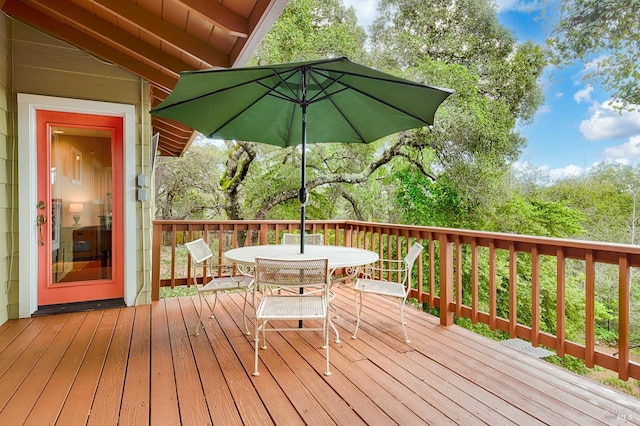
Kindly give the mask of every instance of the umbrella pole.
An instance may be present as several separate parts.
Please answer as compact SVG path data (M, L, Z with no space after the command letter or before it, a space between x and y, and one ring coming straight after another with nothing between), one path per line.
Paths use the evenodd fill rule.
M305 231L305 222L307 197L306 182L306 129L307 125L306 120L307 98L306 94L307 80L307 71L304 67L302 70L302 86L301 115L302 126L301 133L302 142L301 146L302 150L301 157L301 186L299 194L299 197L301 205L301 218L300 222L301 224L300 253L304 255Z
M300 219L301 228L300 233L301 233L300 244L300 253L304 255L305 229L305 222L306 210L307 194L305 180L306 180L305 167L306 169L305 146L304 137L303 135L302 152L302 156L301 165L302 169L301 176L302 185L299 192L299 199L301 204ZM306 127L303 123L303 129ZM303 134L304 136L304 129Z
M301 115L302 121L301 125L302 125L301 133L302 141L301 147L302 151L301 156L301 187L299 193L299 198L301 205L301 217L300 224L301 222L300 253L304 255L305 231L305 222L307 198L306 183L306 105L306 70L303 68L302 73L303 86L302 91L302 101L301 105L302 111ZM303 321L299 319L299 328L303 328ZM304 291L303 288L298 289L301 295Z

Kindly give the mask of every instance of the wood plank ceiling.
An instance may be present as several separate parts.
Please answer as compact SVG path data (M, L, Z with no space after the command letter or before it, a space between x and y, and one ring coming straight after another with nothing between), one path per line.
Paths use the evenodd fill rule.
M281 13L288 0L0 0L1 9L8 15L115 64L149 81L152 89L152 107L163 100L174 87L181 71L217 67L235 67L244 65L268 30ZM194 133L192 129L167 119L152 117L153 132L160 134L159 147L162 156L179 156L184 152Z

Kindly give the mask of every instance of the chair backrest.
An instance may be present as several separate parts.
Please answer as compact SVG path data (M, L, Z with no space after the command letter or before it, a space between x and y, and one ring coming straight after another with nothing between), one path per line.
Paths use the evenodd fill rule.
M323 235L318 233L311 233L309 234L305 233L305 244L312 245L323 245L324 243ZM289 233L285 233L282 237L282 244L300 244L300 240L301 234Z
M404 259L408 273L410 274L414 263L417 258L421 253L423 249L422 245L416 242L410 249Z
M327 293L330 284L328 266L328 259L286 260L262 258L256 258L254 274L255 284L261 287L266 286L273 288L293 287L297 288L312 287L317 288L322 287L326 287Z
M213 257L213 255L207 243L201 238L190 242L185 243L185 246L191 256L192 260L195 265L200 265L205 261Z
M406 268L403 279L403 285L405 289L405 297L407 297L410 290L412 286L411 282L412 282L411 275L413 266L416 260L421 253L423 249L422 245L416 242L410 249L404 259L405 267Z

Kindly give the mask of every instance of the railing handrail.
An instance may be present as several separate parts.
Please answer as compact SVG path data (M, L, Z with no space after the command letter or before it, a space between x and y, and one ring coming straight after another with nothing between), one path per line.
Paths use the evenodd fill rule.
M630 336L630 290L631 268L640 267L640 247L631 245L522 235L460 229L366 222L347 220L313 220L306 222L306 232L324 232L326 243L366 248L376 251L383 257L388 258L394 250L399 258L414 240L419 240L425 247L428 265L423 265L421 258L417 264L416 286L411 296L433 308L438 308L441 325L452 325L454 315L489 325L492 330L503 330L511 336L530 340L534 346L543 345L555 350L559 356L571 355L584 360L588 368L597 365L616 371L621 379L633 378L640 379L640 365L629 360ZM218 245L218 254L221 258L226 249L238 247L240 237L245 238L243 244L277 242L280 233L299 229L299 220L223 220L217 221L189 220L185 221L155 220L154 225L152 296L157 301L160 284L180 285L182 278L175 275L176 234L180 232L212 233L228 240L228 247L224 248L222 243ZM595 297L596 263L618 265L618 357L596 351L595 346ZM575 343L565 338L565 279L567 259L573 259L584 263L585 293L585 344ZM540 262L543 257L556 258L556 321L555 334L540 330ZM531 325L522 324L518 317L517 282L519 253L526 253L531 265ZM501 249L508 254L508 289L509 301L508 318L502 318L496 312L498 288L497 282L496 259ZM479 255L481 248L488 259L489 308L486 312L479 308ZM171 278L160 281L160 242L164 233L171 233ZM463 259L469 255L471 264L471 278L463 279ZM467 284L471 289L471 306L463 304L463 288Z

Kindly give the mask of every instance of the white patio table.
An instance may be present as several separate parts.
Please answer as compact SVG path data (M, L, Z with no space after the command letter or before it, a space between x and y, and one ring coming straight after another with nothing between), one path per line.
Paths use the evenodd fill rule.
M356 267L373 263L379 260L378 254L372 251L363 249L342 246L322 245L306 245L304 254L300 253L299 245L295 244L281 244L277 245L268 245L246 246L230 250L224 253L225 258L232 262L245 265L254 265L256 257L283 260L298 260L322 258L328 258L328 266L331 271L341 268Z
M229 261L242 265L250 266L254 265L256 257L283 260L299 260L324 258L328 259L328 266L332 275L338 268L347 268L348 276L333 281L333 283L342 282L355 276L359 266L371 264L379 260L378 253L368 250L350 247L326 245L305 245L305 253L301 254L298 244L280 244L278 245L268 245L246 246L230 250L224 253L224 257ZM340 343L339 332L330 320L331 326L336 334L336 343Z

